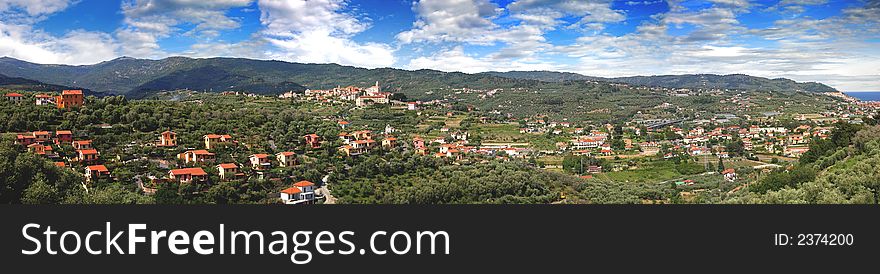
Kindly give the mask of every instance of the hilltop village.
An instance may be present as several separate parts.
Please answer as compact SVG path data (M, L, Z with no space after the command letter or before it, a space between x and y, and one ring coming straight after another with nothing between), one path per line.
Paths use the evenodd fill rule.
M823 99L810 108L785 101L769 108L764 103L779 100L778 95L725 90L701 90L636 87L615 83L615 87L671 97L620 121L595 122L540 113L521 115L503 111L511 107L496 103L488 107L461 103L465 97L485 101L504 93L529 93L522 90L489 90L453 89L429 101L410 100L384 90L378 82L368 87L351 86L290 92L273 97L236 92L213 94L185 91L168 92L166 99L143 100L144 107L120 97L86 98L81 90L63 90L55 94L19 91L4 94L9 108L53 112L63 119L23 125L11 124L6 128L40 126L27 131L7 131L19 147L81 175L81 188L86 191L105 182L131 184L143 196L157 195L171 183L179 195L206 195L210 186L243 187L223 182L272 182L258 185L267 196L248 198L255 202L293 204L334 203L334 180L357 180L357 167L371 155L383 157L420 157L454 167L499 162L515 162L580 180L602 184L641 183L672 185L676 198L691 202L701 195L731 195L753 183L763 175L785 168L808 152L812 141L830 139L837 124L861 124L878 112L878 104L857 102L839 94L814 94ZM96 111L110 112L123 105L131 114L140 108L163 107L144 111L161 118L143 120L120 111L115 123L97 117ZM717 99L714 110L698 110L675 102L676 98L709 96ZM247 129L254 122L233 115L245 110L258 112L254 117L281 122L263 132ZM180 108L205 117L191 123L174 125L186 114L156 112ZM565 202L576 189L562 188L546 194L547 202ZM601 115L614 111L595 107L582 113ZM642 202L669 202L667 197L641 197ZM281 113L286 109L296 109L298 113ZM699 113L686 116L673 113Z

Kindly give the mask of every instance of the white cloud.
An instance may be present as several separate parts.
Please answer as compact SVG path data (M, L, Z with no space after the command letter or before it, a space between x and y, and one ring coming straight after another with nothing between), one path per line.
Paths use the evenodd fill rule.
M526 59L506 60L501 61L488 57L479 57L466 54L460 45L450 49L440 51L428 56L419 57L412 60L404 67L408 69L430 69L451 72L457 72L474 73L490 71L534 70L560 70L559 66L552 63Z
M391 46L381 43L362 43L353 41L350 37L365 30L370 26L366 22L357 19L355 15L342 12L346 4L344 0L313 0L309 1L301 0L261 0L258 2L261 12L261 21L265 28L262 32L263 38L275 47L267 52L268 57L283 60L308 63L334 63L372 68L379 67L388 67L395 63L394 50Z
M8 56L36 63L57 64L90 64L114 58L117 46L111 37L105 33L74 30L61 37L56 37L24 25L12 25L0 23L0 56Z
M158 43L159 40L181 32L178 26L185 24L193 25L192 29L182 34L194 36L209 40L219 35L219 31L224 30L235 29L240 26L238 19L229 17L225 14L230 8L245 7L251 4L254 0L218 0L210 1L188 0L126 0L121 7L126 26L119 28L115 34L122 43L121 53L129 56L143 58L160 58L169 55L161 49Z
M0 1L0 56L8 56L36 63L53 64L90 64L114 58L118 46L110 35L100 32L94 32L82 30L71 30L59 37L34 28L33 25L53 14L64 10L75 3L75 1L47 0L42 1L12 0Z
M13 15L19 12L23 12L30 17L38 17L58 12L64 10L75 2L74 0L4 0L0 2L0 15Z
M412 29L398 34L397 39L404 44L416 42L438 42L445 41L478 43L485 44L491 42L492 38L490 33L498 27L491 19L500 13L498 6L488 0L422 0L415 3L413 8L418 18Z

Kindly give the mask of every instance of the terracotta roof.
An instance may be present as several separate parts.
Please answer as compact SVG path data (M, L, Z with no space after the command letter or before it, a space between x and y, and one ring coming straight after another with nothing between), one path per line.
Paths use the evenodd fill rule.
M266 154L254 154L250 156L252 157L261 158L265 158L269 156Z
M292 156L296 154L293 152L282 152L278 154L280 154L286 156Z
M73 142L73 143L82 144L91 144L92 142L92 140L76 140L74 141Z
M194 150L193 153L197 155L214 155L214 153L212 153L206 150Z
M294 184L294 186L299 187L314 186L315 184L309 181L303 180L304 181L300 181Z
M735 172L735 170L731 168L729 168L724 170L723 170L722 174L736 173Z
M56 131L56 135L72 135L72 132L67 130L59 130L61 131Z
M83 150L79 150L80 153L84 155L87 155L98 154L97 150L93 149L87 149Z
M208 174L201 168L185 168L183 169L178 169L172 170L171 169L170 174L174 176L182 175L186 175L188 174L194 176L203 176Z
M47 131L37 131L33 132L33 135L47 135L51 134Z
M208 134L204 136L210 139L217 139L221 138L221 135L213 134Z
M83 94L82 90L63 90L62 93L62 95L81 95Z
M34 96L37 98L52 98L53 96L42 94L38 94Z
M66 165L66 163L64 162L55 162L54 164L59 167L65 167Z
M21 97L24 95L17 93L8 93L7 92L6 97Z
M234 163L223 163L218 165L220 168L227 169L233 169L237 168L237 165Z
M92 171L105 172L109 172L109 170L103 165L95 165L93 166L89 166L88 165L87 170Z
M285 189L281 191L282 193L291 194L296 194L301 193L301 190L299 188L295 187L292 187Z

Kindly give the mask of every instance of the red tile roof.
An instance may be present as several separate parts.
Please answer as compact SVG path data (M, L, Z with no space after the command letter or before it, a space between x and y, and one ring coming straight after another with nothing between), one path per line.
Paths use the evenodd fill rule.
M294 184L294 186L299 187L301 187L314 186L315 184L309 181L304 180L299 182L298 182Z
M301 190L299 188L295 187L292 187L285 189L281 191L282 193L291 194L296 194L301 193Z
M92 165L94 166L89 166L88 165L87 170L91 171L104 172L109 172L109 170L103 165Z
M218 167L225 169L233 169L237 168L237 165L234 163L223 163L218 165L220 166Z
M4 96L9 97L21 97L24 95L17 93L8 93Z
M80 153L84 155L87 155L98 154L97 150L93 149L87 149L83 150L79 150Z
M195 151L191 151L196 155L214 155L214 153L212 153L206 150L193 150Z
M269 156L266 154L254 154L250 156L253 157L254 157L262 159L262 158L266 158Z
M64 162L55 162L54 164L59 167L65 167L66 165L66 163Z
M182 175L201 176L207 175L207 173L201 168L185 168L183 169L178 169L172 170L170 171L171 175L175 176Z
M72 135L72 132L67 130L58 130L60 131L56 131L56 135Z
M62 95L81 95L83 94L82 90L63 90L62 93Z
M293 156L296 154L293 152L282 152L278 154L280 154L286 156Z

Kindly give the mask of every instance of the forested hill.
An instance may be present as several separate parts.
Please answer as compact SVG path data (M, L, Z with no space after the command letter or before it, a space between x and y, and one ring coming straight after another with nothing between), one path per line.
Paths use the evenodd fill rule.
M817 83L799 83L786 79L770 79L741 75L704 75L648 76L617 78L604 78L585 76L580 74L542 71L536 72L494 72L471 74L430 70L418 70L414 71L388 68L369 69L331 64L308 64L236 58L213 58L201 59L181 57L173 57L157 60L139 59L124 57L92 65L77 66L36 64L3 56L0 60L0 74L34 80L51 85L83 87L97 92L126 95L135 98L148 96L158 91L182 89L219 92L226 91L244 91L261 94L275 94L291 91L332 88L338 85L370 86L377 81L381 82L382 88L389 91L401 91L408 95L418 95L428 90L442 88L495 88L536 87L542 82L548 83L591 80L618 82L640 85L680 88L710 87L751 90L777 90L834 91L831 87Z
M641 76L610 78L593 77L574 73L543 71L511 71L509 72L487 72L486 74L502 77L518 79L526 79L553 82L586 80L616 82L642 86L677 88L711 88L745 90L786 91L831 92L837 91L833 88L818 82L805 82L801 83L788 79L783 78L771 79L740 74L723 75L705 74L672 75L652 76Z
M405 90L411 92L415 90L450 87L460 88L525 87L534 86L537 81L504 78L481 74L450 73L431 70L412 71L386 68L369 69L331 64L307 64L235 58L217 58L199 59L180 57L172 57L159 60L136 59L124 57L92 65L76 66L35 64L3 56L0 60L0 73L60 85L72 85L83 86L92 90L135 97L143 97L156 91L182 89L219 92L230 90L266 94L275 94L291 91L301 91L307 88L318 89L330 88L340 85L370 86L377 81L381 82L383 88L390 91Z
M11 77L1 74L0 75L0 88L19 90L41 91L43 92L64 90L65 89L77 89L71 87L56 85L48 84L33 80L23 78L19 77Z

